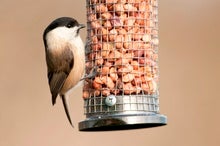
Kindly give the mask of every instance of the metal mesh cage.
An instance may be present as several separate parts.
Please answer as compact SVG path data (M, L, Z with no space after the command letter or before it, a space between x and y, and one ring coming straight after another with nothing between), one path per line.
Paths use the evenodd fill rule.
M87 119L79 124L81 130L101 129L104 127L110 127L110 129L116 128L120 129L117 125L141 125L148 123L166 124L166 118L159 114L159 103L158 99L159 95L158 88L159 84L158 55L158 0L87 0L87 30L86 65L86 75L89 75L95 72L95 75L84 82L83 93L83 98L85 99L84 112L87 118ZM149 121L149 117L153 115L159 116L159 121ZM126 121L122 118L130 116L134 122ZM138 116L144 116L144 120L142 122L138 122ZM116 119L123 122L112 122L112 119Z

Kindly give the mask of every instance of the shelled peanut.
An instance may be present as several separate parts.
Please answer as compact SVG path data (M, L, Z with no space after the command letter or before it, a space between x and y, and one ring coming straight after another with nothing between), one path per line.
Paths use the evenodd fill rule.
M86 74L88 75L95 66L97 67L97 73L95 77L85 82L83 90L83 98L88 98L92 96L107 96L111 94L119 95L126 94L124 95L133 94L153 94L157 92L158 86L158 63L157 65L158 57L158 42L157 5L157 0L87 0L88 39L88 45L90 50L86 57L87 57L86 66Z

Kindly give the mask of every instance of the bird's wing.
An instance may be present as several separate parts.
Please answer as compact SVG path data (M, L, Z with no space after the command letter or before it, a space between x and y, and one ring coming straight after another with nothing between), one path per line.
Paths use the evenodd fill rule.
M74 57L73 53L68 45L58 52L54 55L55 54L46 53L48 54L46 58L47 62L48 70L48 80L52 97L52 104L54 105L56 101L56 99L63 86L65 82L65 81L74 65Z

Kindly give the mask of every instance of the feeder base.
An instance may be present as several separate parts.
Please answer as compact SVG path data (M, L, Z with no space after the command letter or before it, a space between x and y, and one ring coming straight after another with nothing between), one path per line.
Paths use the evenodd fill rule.
M167 124L167 117L163 115L157 114L150 114L152 115L146 114L136 114L132 115L128 114L130 115L123 115L105 116L101 116L94 118L89 118L79 123L79 130L82 131L105 131L122 130L137 129L144 128L148 128L153 127L162 126Z

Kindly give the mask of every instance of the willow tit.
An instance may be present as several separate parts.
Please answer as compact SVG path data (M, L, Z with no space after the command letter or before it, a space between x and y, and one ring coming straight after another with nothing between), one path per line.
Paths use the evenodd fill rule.
M59 94L62 99L63 105L68 119L71 125L73 126L71 118L69 113L68 98L69 93L71 89L77 85L84 74L85 62L85 52L84 45L80 37L79 33L80 29L84 28L86 26L78 23L75 19L67 17L62 17L53 21L45 30L43 34L43 39L45 47L46 60L47 66L49 87L52 95L52 102L53 106L56 102L56 99Z

